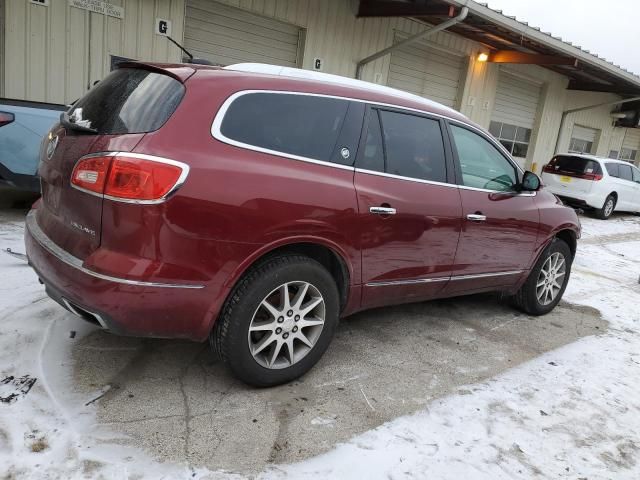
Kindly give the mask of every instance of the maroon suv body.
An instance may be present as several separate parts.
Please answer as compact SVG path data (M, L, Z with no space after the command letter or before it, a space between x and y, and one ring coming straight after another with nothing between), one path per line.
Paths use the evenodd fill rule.
M517 303L531 313L544 313L555 306L565 287L579 232L577 216L546 191L523 187L523 175L497 142L459 113L425 100L380 88L198 66L134 64L117 70L80 100L43 141L40 170L43 197L28 215L25 239L29 261L45 285L49 295L71 311L120 334L206 340L214 330L216 347L226 361L243 363L233 371L251 383L267 385L294 378L313 364L300 366L292 345L288 365L267 357L251 376L242 373L255 367L224 350L244 348L253 353L252 340L229 340L237 313L232 307L248 287L284 267L268 263L275 258L295 263L307 258L320 265L334 282L340 317L376 306L496 290L516 295ZM554 243L564 244L565 277L556 277L560 292L545 305L554 288L535 308L524 287L538 265L533 283L549 278L542 265ZM308 283L325 303L316 317L333 325L330 287L323 289L321 279ZM295 337L296 326L285 321L278 328ZM213 329L226 314L230 326ZM291 296L305 284L292 284ZM307 282L303 266L299 278Z

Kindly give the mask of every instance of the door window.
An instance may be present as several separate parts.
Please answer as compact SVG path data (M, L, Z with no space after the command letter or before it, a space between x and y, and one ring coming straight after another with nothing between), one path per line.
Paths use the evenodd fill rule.
M391 174L425 180L440 182L446 182L446 165L443 139L439 120L432 119L409 114L399 113L388 111L380 111L386 156L386 172Z
M458 155L462 175L463 185L471 187L496 191L508 191L513 189L517 182L517 168L501 154L498 149L481 136L463 127L451 125L454 142Z
M634 167L632 167L633 181L639 183L640 183L640 170Z

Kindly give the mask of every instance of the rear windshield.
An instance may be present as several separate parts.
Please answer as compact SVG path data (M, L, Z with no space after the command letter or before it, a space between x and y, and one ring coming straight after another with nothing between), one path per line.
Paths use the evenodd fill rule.
M184 85L170 76L134 68L122 68L114 71L90 90L87 94L75 103L68 113L72 122L96 130L100 134L146 133L156 130L162 126L174 112L184 95Z
M602 174L601 168L598 162L580 157L570 156L555 156L548 165L548 166L559 172L582 174Z

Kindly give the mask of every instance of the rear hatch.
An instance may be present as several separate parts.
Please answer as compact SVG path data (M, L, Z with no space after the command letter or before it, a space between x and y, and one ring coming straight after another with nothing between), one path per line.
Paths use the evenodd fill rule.
M71 184L72 173L77 162L85 156L105 152L131 152L147 132L158 130L171 116L182 99L185 88L179 80L167 72L142 65L138 68L131 67L116 69L65 112L42 143L40 154L40 175L43 201L37 215L39 225L46 235L59 246L76 257L84 259L100 246L103 195L80 190Z
M597 161L579 156L567 155L558 155L551 160L543 169L543 179L544 183L560 194L564 193L569 196L589 193L592 187L594 181L598 181L602 179L603 172L600 165Z

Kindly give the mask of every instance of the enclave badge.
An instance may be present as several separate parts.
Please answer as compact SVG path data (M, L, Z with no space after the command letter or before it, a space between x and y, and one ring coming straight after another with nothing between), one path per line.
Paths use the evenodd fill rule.
M49 139L49 143L48 143L46 151L47 159L51 159L57 147L59 139L59 138L56 134L55 136L50 132L48 137Z

